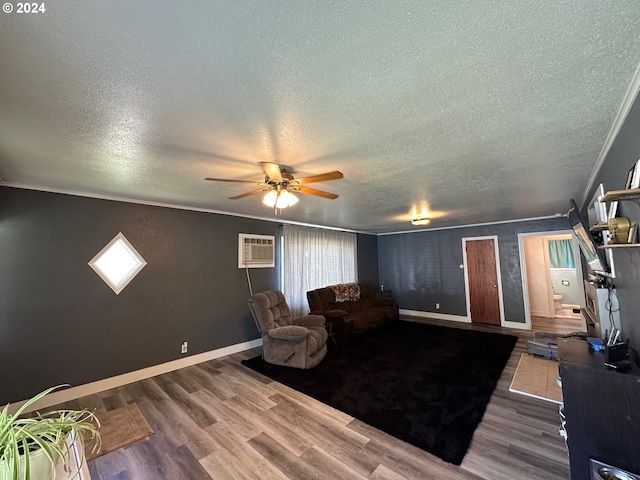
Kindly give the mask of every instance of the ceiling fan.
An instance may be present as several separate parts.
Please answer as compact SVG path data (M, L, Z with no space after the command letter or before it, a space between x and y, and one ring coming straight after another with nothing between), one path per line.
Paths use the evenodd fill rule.
M263 192L267 192L262 202L270 207L274 208L276 215L280 209L295 205L299 201L293 192L313 195L329 199L337 199L338 195L304 186L307 184L332 180L343 178L343 174L338 171L333 171L301 178L297 179L282 166L278 164L269 162L260 162L265 174L264 181L258 182L253 181L215 178L205 178L205 180L227 182L257 184L260 188L252 191L231 197L229 199L239 199Z

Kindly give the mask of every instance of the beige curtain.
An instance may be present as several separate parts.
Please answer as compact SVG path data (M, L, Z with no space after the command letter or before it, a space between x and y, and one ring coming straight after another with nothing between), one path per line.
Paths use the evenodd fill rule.
M284 240L283 258L284 266L284 273L283 292L293 315L300 315L309 312L306 292L318 288L340 283L357 282L357 234L323 229L303 227L285 224L283 228Z

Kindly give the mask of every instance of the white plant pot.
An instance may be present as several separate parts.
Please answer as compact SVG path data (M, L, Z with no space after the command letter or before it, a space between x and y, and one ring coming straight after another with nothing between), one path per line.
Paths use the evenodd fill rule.
M55 480L88 479L89 477L81 472L80 466L84 464L84 451L82 447L78 442L74 442L70 435L67 440L69 458L64 463L62 458L54 452L52 452L57 465L52 473L51 463L44 451L40 450L31 453L29 457L30 461L30 479L26 479L24 472L25 460L23 456L20 459L20 480ZM0 463L0 480L11 480L13 477L13 468Z

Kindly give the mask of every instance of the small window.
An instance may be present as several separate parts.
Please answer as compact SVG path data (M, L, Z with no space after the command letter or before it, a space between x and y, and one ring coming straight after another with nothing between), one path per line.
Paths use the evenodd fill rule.
M135 249L122 233L118 233L88 264L116 294L119 294L128 284L145 266L146 262Z

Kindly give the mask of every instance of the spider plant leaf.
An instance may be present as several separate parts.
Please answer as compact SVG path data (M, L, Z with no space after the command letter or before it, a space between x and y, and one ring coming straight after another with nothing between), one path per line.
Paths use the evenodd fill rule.
M41 455L46 456L53 474L60 457L64 462L64 469L68 470L67 462L71 454L69 441L77 441L83 446L84 434L90 434L92 438L97 438L96 446L100 444L99 422L94 413L87 410L62 410L41 414L37 411L34 417L21 418L25 411L41 398L64 385L60 385L45 390L28 400L14 413L9 414L9 404L0 410L0 466L4 467L2 480L18 480L30 477L32 472L31 463L34 454L41 451Z

